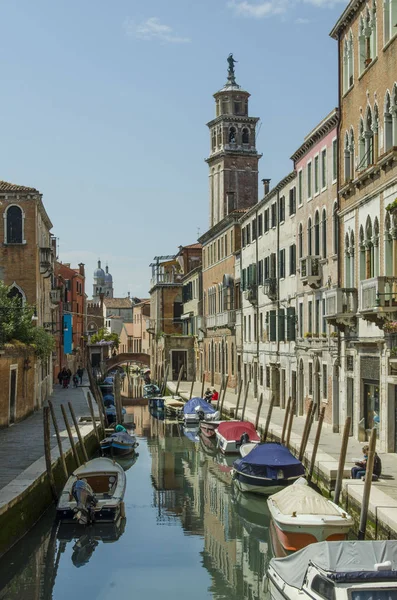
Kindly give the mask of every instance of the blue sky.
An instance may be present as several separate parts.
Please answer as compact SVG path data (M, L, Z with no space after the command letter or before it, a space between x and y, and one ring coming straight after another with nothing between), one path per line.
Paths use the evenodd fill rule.
M306 135L337 103L337 46L327 35L348 2L344 0L206 0L195 2L177 0L0 0L2 31L0 38L1 73L0 112L1 124L0 179L38 188L54 226L53 233L59 238L60 260L87 263L87 293L91 294L92 272L99 257L110 266L117 295L147 296L150 275L149 264L155 255L175 253L178 246L196 242L198 230L205 232L208 222L207 156L209 149L209 134L205 124L215 115L212 94L225 84L228 53L235 53L237 82L251 93L250 114L262 119L257 145L263 156L260 162L260 177L271 177L273 185L293 168L289 157Z

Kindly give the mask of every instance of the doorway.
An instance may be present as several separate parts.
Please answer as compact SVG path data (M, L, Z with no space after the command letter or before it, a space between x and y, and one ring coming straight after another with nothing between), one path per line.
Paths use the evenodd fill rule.
M184 351L171 351L172 357L171 363L172 365L172 381L178 381L179 373L182 367L183 367L182 375L181 380L186 381L187 377L187 351L183 350Z
M365 428L368 440L371 431L373 428L377 430L379 436L380 414L379 391L379 381L364 381L364 410Z
M314 401L317 406L316 410L316 414L315 416L316 420L319 418L321 402L321 385L320 368L320 364L318 358L315 363L314 376Z
M15 424L16 419L16 410L17 388L17 365L15 365L10 367L10 373L9 396L9 425Z
M354 380L352 377L348 377L347 380L347 417L351 417L351 423L349 435L352 436L354 429Z

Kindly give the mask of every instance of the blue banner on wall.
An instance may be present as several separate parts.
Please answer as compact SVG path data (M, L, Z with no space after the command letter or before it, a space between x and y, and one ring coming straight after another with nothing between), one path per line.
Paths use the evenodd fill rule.
M63 341L64 339L63 345L65 354L71 354L73 349L72 344L73 340L72 321L72 314L64 314L63 319Z

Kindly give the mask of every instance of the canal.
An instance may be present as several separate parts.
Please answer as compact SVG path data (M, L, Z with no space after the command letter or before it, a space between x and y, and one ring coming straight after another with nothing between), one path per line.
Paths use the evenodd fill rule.
M147 406L128 407L128 412L133 413L139 445L137 458L123 465L127 472L126 517L117 523L83 529L71 526L57 527L54 509L49 510L36 526L0 562L0 599L15 600L108 600L137 597L167 600L186 595L190 600L210 598L231 600L264 598L262 579L271 555L271 531L264 498L238 495L231 484L230 464L192 432L185 434L182 426L175 422L161 420L150 414Z

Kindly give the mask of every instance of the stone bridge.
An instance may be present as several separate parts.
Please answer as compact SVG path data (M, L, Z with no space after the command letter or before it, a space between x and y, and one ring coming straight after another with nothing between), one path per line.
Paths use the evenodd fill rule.
M108 359L105 364L106 371L110 370L116 366L126 363L131 362L141 364L150 367L150 355L143 353L120 353Z

